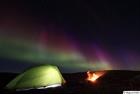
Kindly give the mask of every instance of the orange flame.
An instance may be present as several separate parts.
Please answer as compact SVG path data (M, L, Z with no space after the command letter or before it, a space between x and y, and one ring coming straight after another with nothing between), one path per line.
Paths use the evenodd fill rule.
M96 82L97 79L105 73L95 73L88 71L87 74L88 78L87 76L87 80L92 82Z

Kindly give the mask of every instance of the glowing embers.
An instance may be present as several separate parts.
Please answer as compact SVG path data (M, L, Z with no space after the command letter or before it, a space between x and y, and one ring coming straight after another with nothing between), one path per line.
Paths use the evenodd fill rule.
M95 83L98 78L102 76L105 72L94 72L88 71L87 73L87 77L88 76L86 80L87 80L91 82Z

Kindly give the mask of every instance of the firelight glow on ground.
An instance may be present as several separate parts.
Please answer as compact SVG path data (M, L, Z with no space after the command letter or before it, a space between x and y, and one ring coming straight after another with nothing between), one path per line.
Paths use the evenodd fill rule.
M105 74L105 72L95 72L87 71L87 79L85 79L91 82L94 83L97 81L98 77L99 78Z

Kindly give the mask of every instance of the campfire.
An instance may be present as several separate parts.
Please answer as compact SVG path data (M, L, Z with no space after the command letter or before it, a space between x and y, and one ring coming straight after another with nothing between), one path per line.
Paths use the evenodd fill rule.
M104 74L103 72L97 73L89 71L87 73L88 78L87 76L87 80L91 82L96 82L96 80Z

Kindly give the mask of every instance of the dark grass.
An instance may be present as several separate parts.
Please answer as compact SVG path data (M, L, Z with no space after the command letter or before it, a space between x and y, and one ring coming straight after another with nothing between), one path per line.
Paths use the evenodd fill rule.
M4 89L5 85L18 74L6 73L0 73L0 88L1 86L0 94L123 94L121 93L125 90L140 90L140 71L129 71L114 70L110 71L107 71L105 75L101 77L97 80L97 83L91 83L84 79L87 77L86 72L76 73L72 73L66 74L68 73L63 74L64 77L67 82L66 83L66 84L61 87L48 89L40 90L34 89L26 91L22 91L8 90Z

